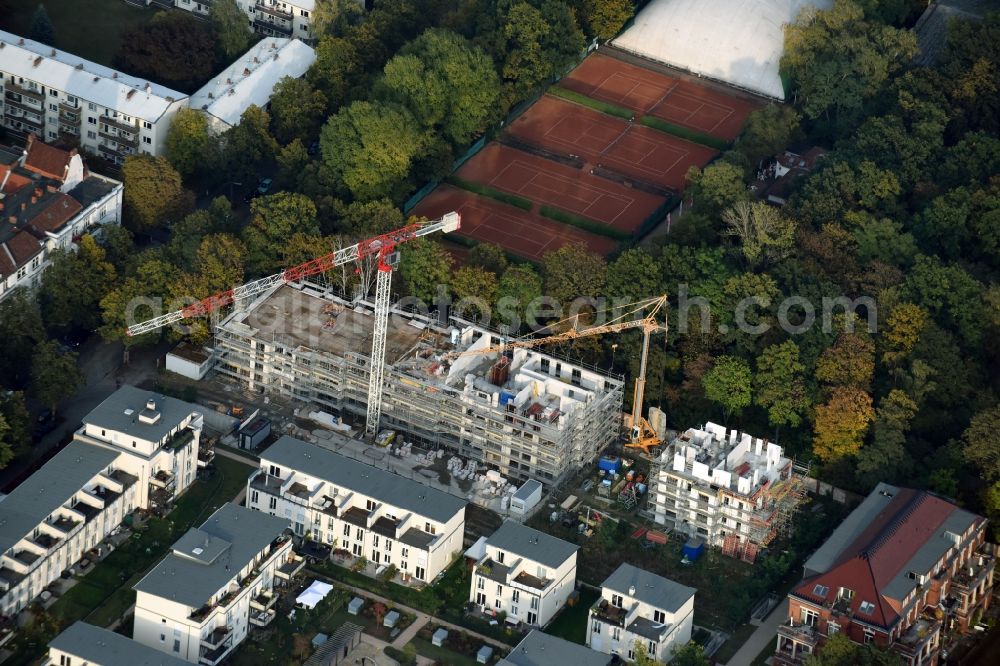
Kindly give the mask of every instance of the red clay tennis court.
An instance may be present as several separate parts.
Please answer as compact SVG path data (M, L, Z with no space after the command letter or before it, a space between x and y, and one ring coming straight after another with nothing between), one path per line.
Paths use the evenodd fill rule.
M748 114L761 106L759 102L678 77L671 77L600 54L593 54L561 81L561 86L595 99L601 100L635 110L639 114L649 114L679 125L726 140L733 140L739 135Z
M551 206L603 223L625 232L633 232L662 204L663 197L631 188L621 184L591 175L587 172L494 142L488 145L456 172L459 178L489 185L503 191L522 196L534 202Z
M413 215L435 219L450 211L458 211L461 216L461 228L459 234L481 242L494 243L512 253L530 260L540 261L545 254L571 243L582 243L592 252L603 256L609 254L616 246L615 241L501 203L448 185L440 185L412 210Z
M677 138L656 130L615 118L577 104L546 95L541 98L509 126L508 133L526 142L557 152L580 156L588 162L588 167L601 166L635 179L678 191L685 187L685 174L692 165L704 166L717 154L714 149Z

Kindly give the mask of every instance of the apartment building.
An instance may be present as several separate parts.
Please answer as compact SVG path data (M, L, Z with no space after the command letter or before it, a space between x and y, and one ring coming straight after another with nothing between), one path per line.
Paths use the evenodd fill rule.
M587 666L610 666L616 662L608 655L538 630L531 630L507 656L499 661L497 666L554 666L558 665Z
M775 663L787 666L802 664L812 653L820 650L828 637L841 632L857 643L873 643L897 651L907 666L935 665L941 662L942 632L966 633L991 602L995 561L994 547L986 542L986 521L929 492L881 484L861 503L805 563L803 580L789 593L789 618L778 630Z
M395 566L403 578L430 583L460 554L463 543L466 500L288 436L283 436L261 454L259 469L248 481L246 506L282 518L295 534L366 559L378 565Z
M46 144L29 134L25 149L0 146L0 214L6 223L0 225L0 301L18 287L34 288L39 285L42 274L49 264L49 256L56 249L75 249L75 240L84 233L99 233L100 226L119 222L123 188L121 182L90 173L76 150L65 151Z
M498 530L485 541L484 550L474 566L470 589L470 600L483 612L496 615L506 613L507 622L522 622L530 626L544 627L549 623L575 589L578 546L508 519Z
M696 590L638 568L625 562L603 582L601 596L590 609L588 633L588 645L591 649L634 661L636 644L642 644L646 649L647 655L657 661L669 662L674 652L688 643L692 636L694 600Z
M788 525L791 515L803 496L798 479L792 472L792 461L783 455L781 446L708 422L703 429L691 428L676 437L665 447L651 469L648 512L656 523L721 548L725 554L753 562L760 548L766 546Z
M206 114L211 132L220 133L238 124L243 114L252 104L266 109L276 84L285 77L299 78L303 76L316 59L314 50L299 39L277 38L264 38L190 97L190 107Z
M75 436L80 441L107 446L125 453L116 463L137 479L137 505L160 514L168 511L177 496L183 493L196 479L200 437L203 427L203 416L198 406L178 399L154 394L130 385L124 385L106 399L85 417Z
M623 379L535 350L517 349L502 357L482 350L500 343L500 334L455 317L432 318L394 308L388 322L382 415L383 427L405 431L407 440L434 448L447 448L499 471L502 475L519 480L536 479L548 486L572 475L582 465L592 462L604 448L616 442L620 428ZM348 421L365 419L374 305L366 300L345 301L328 290L305 283L282 285L226 318L216 329L216 372L246 389L286 399L309 402Z
M50 642L47 656L41 666L185 666L188 662L137 642L118 633L78 621L59 634Z
M304 559L293 554L291 539L284 535L286 520L227 502L199 527L190 529L174 544L171 552L134 586L136 597L133 640L189 662L209 666L219 664L246 638L250 626L267 626L274 618L275 588L285 584L304 567Z
M311 30L311 16L315 9L315 0L236 0L236 5L247 14L249 29L266 37L296 38L308 43L314 43L316 38ZM205 17L211 12L212 0L153 0L153 4L171 4L176 7Z
M174 114L188 103L187 95L146 80L136 78L35 41L0 30L0 91L2 95L0 122L9 132L23 136L33 133L45 141L53 141L62 137L79 141L80 146L118 165L129 155L141 152L157 155L163 152L165 137Z
M134 510L166 508L174 495L183 492L195 476L188 469L188 461L197 457L202 418L194 406L127 386L114 393L84 419L72 442L10 493L0 503L0 613L11 618L31 603L48 585L95 548Z

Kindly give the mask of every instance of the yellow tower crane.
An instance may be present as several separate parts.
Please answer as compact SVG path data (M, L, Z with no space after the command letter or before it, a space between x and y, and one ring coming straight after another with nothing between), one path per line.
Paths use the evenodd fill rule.
M534 347L573 340L579 338L634 329L643 329L643 341L639 372L635 380L632 414L632 428L626 447L642 449L649 456L663 443L655 431L642 414L650 338L652 334L662 331L667 334L667 323L665 314L667 299L665 295L625 305L621 314L615 316L606 323L578 329L579 315L550 324L546 329L557 331L550 336L509 340L496 345L450 354L446 356L459 356L469 354L502 354L509 350ZM657 316L662 313L663 323L657 321Z

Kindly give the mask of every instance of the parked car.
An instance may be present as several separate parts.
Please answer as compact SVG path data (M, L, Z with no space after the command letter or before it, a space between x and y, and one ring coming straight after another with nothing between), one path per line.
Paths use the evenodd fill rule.
M244 198L244 202L248 203L257 197L265 195L270 191L273 181L271 178L262 178L255 189L250 191Z

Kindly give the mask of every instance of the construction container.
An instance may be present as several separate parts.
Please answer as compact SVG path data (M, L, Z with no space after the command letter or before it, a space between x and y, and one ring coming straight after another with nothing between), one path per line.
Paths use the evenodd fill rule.
M607 472L613 473L617 473L621 470L622 462L618 456L603 456L599 459L598 468Z
M665 533L653 530L646 531L645 537L648 541L659 544L667 544L668 538Z
M697 539L691 539L683 545L682 552L683 556L688 560L692 562L696 561L702 554L704 550L704 542Z

